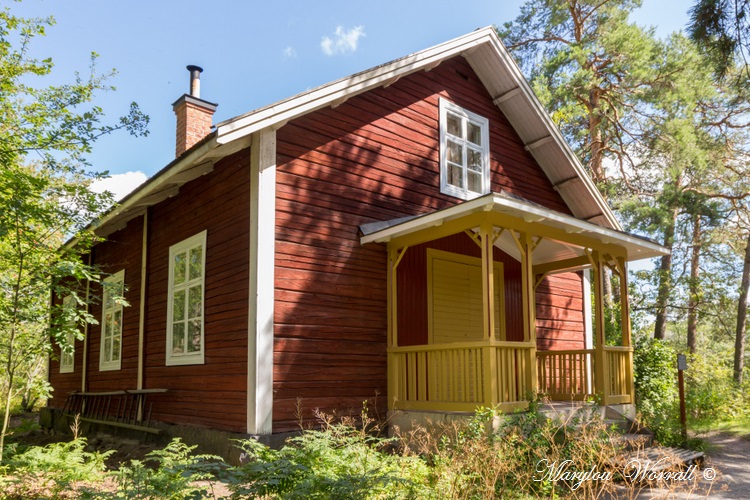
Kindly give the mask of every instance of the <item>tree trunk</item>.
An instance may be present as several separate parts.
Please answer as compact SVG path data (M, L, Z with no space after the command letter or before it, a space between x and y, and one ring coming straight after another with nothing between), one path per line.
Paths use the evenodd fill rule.
M698 317L697 312L700 290L699 283L699 273L701 242L701 216L694 213L693 218L692 249L690 275L688 309L687 336L687 345L690 353L696 353Z
M678 209L676 206L672 211L671 219L665 228L664 239L664 246L668 248L670 252L668 255L662 256L660 260L658 292L656 302L656 314L654 332L654 339L664 339L666 335L667 312L669 303L669 296L672 286L671 278L672 252L674 241L674 236Z
M596 88L590 91L587 106L588 113L589 141L590 155L589 164L592 180L597 184L605 182L606 178L603 168L603 159L604 155L602 134L601 127L602 118L599 114L599 95L600 89Z
M750 287L750 232L748 232L742 276L739 300L735 344L734 367L734 378L737 383L741 384L743 379L744 359L744 338L746 329L748 290Z

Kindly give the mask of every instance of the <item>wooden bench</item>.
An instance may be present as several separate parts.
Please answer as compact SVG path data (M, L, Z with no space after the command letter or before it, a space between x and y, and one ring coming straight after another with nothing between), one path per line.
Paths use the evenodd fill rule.
M166 393L168 389L142 389L138 390L122 390L103 392L85 392L75 391L68 394L62 411L63 415L71 419L77 417L82 421L141 431L153 434L160 434L159 430L150 426L150 422L153 403L147 400L149 395Z

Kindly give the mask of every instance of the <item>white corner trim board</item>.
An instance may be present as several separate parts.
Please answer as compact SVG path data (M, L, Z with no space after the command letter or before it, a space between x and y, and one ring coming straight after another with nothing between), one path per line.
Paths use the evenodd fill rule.
M250 253L248 331L247 433L252 434L270 434L272 430L273 384L274 294L275 208L276 173L276 132L268 127L254 133L250 149L251 160Z

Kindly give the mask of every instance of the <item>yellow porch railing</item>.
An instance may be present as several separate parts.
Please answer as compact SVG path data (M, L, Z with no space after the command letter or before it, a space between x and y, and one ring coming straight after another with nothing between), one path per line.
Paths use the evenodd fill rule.
M604 404L615 404L634 403L633 372L633 351L632 347L610 346L603 347L605 368L604 373L604 387L605 397Z
M572 350L536 351L539 392L547 394L552 400L582 400L594 395L597 391L598 385L595 380L596 349ZM602 355L604 360L603 381L598 392L603 392L603 404L634 403L632 347L604 346Z
M388 348L389 380L389 408L402 410L473 411L480 406L496 406L505 411L526 407L528 395L537 392L545 393L553 400L583 400L595 394L597 386L595 379L596 350L536 351L534 343L489 341L472 342ZM632 348L605 346L602 352L604 363L603 404L634 403Z
M527 406L526 396L534 390L532 379L535 347L533 343L489 341L398 347L388 349L389 377L389 406L404 410L475 411L478 406L497 406L501 409L508 410Z
M539 387L539 392L546 394L553 400L583 400L594 394L593 383L593 361L595 350L571 350L537 351L537 376Z

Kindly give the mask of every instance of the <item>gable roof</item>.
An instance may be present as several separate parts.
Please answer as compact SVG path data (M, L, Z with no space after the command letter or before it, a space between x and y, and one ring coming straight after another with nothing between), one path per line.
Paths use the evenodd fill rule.
M518 66L502 43L494 27L486 27L452 40L348 77L341 79L220 123L216 125L217 143L226 144L267 127L278 129L290 120L326 106L337 106L354 96L380 86L388 86L404 76L422 70L430 70L446 60L461 54L468 61L496 104L503 112L523 142L526 148L539 164L555 188L576 217L606 227L623 230L610 208L586 173L576 156L533 92Z
M292 119L327 106L338 106L350 98L380 86L389 86L401 78L415 72L434 68L444 61L459 55L465 57L497 105L505 115L526 147L576 217L612 229L623 230L613 213L588 176L574 153L533 92L518 66L505 48L493 27L486 27L452 40L299 94L217 124L211 134L173 161L127 196L113 209L92 225L105 235L123 227L127 221L140 214L148 207L176 194L181 185L212 170L214 161L249 146L252 133L267 128L276 130Z

